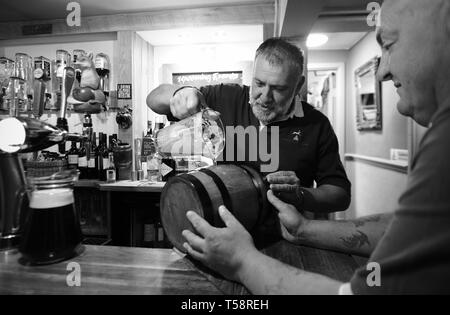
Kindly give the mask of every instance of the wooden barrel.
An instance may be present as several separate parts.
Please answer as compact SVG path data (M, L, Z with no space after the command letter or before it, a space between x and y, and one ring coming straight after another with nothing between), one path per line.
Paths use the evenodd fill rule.
M186 229L196 232L186 217L186 212L190 210L194 211L209 222L212 226L219 227L225 226L218 213L218 206L225 205L228 209L251 234L256 226L265 220L269 207L266 194L267 188L260 173L247 166L225 165L219 165L202 169L172 177L166 184L161 194L160 206L161 218L164 229L170 242L182 252L186 252L182 244L186 241L181 233Z

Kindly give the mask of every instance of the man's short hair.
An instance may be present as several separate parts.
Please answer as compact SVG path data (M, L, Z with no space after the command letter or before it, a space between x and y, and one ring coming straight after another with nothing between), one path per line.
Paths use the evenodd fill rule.
M304 64L304 56L302 50L293 44L292 44L286 39L277 37L273 37L266 40L259 46L256 52L255 58L261 55L265 57L271 64L278 65L283 63L287 61L293 66L295 71L299 76L303 74Z

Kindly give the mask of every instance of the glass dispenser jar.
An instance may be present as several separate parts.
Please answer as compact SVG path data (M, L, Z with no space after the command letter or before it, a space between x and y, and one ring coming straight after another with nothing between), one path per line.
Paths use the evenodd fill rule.
M28 265L40 265L56 263L77 256L83 251L82 240L82 234L78 215L75 208L74 203L73 185L78 176L78 172L73 170L56 173L49 177L29 178L29 182L31 190L29 214L24 226L23 237L19 249L22 255L21 263Z
M8 110L8 108L4 99L10 78L14 76L14 65L14 61L9 59L5 57L0 57L0 110L4 110L4 111Z
M26 94L29 99L31 99L33 95L33 73L34 69L33 64L33 58L27 54L23 53L15 53L15 76L24 80L26 85Z

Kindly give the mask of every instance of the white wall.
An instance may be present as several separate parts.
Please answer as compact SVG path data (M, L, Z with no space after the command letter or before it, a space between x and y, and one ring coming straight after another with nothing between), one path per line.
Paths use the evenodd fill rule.
M352 201L349 209L346 211L345 216L347 219L387 212L392 212L397 209L398 199L406 187L407 180L407 176L402 173L382 168L358 161L346 161L346 171L352 183Z
M335 97L335 101L330 102L329 115L329 119L338 138L339 146L339 153L342 161L344 161L345 152L345 140L346 118L345 112L346 110L346 70L345 64L347 61L348 55L348 51L342 50L331 50L327 51L313 50L308 51L308 69L319 70L332 70L336 72L336 89L331 97Z
M376 56L381 56L381 51L376 41L375 33L371 32L350 50L347 62L347 98L346 116L347 120L346 141L346 152L374 157L390 159L390 148L404 149L408 149L408 131L407 118L399 114L396 107L399 97L392 82L384 82L382 85L382 131L358 131L356 127L356 102L354 78L355 70Z
M381 51L376 41L375 33L371 32L349 51L346 67L346 87L347 91L346 102L346 153L389 159L390 155L390 148L408 149L408 128L407 119L399 114L396 108L396 104L399 98L391 81L382 84L382 116L383 122L382 131L358 131L356 127L356 103L354 79L354 71L375 56L381 56ZM345 165L348 176L352 184L352 202L346 213L346 218L353 218L383 212L393 212L396 208L398 199L406 187L407 175L403 173L368 164L358 160L353 161L346 161Z
M70 42L56 43L40 44L26 45L20 43L9 45L0 49L1 56L1 49L4 49L4 56L14 60L15 53L21 52L26 53L33 57L43 56L50 59L56 59L56 50L63 49L72 54L74 49L82 49L89 53L91 51L94 55L100 52L106 53L109 57L111 61L111 77L110 85L112 90L116 83L113 81L114 66L113 62L114 58L113 52L114 40L101 40L97 41ZM93 126L94 132L101 132L109 134L118 133L118 126L115 122L115 113L108 112L92 115ZM68 113L67 118L70 132L76 132L81 133L82 129L83 114L72 113ZM40 119L56 126L57 113L49 113L43 115ZM66 144L68 149L70 144ZM56 150L54 146L51 150Z
M308 63L312 64L325 63L325 64L332 63L345 63L347 60L349 53L347 50L327 50L329 51L321 50L309 50L308 55Z
M161 46L155 47L155 79L154 81L156 85L163 83L162 80L163 75L162 70L162 66L166 64L176 64L194 71L218 71L236 70L232 68L236 63L247 61L253 61L255 52L261 42L255 42L253 43L244 43L205 45L177 46ZM243 83L249 85L251 83L248 81Z
M221 71L236 71L236 64L242 64L242 62L253 62L255 52L261 42L256 40L254 43L241 43L219 44L176 46L154 46L154 85L152 89L163 83L171 83L164 80L163 65L177 65L177 69L183 69L182 72L198 72ZM251 73L244 73L243 83L247 85L251 84ZM154 120L159 116L149 109L148 118Z

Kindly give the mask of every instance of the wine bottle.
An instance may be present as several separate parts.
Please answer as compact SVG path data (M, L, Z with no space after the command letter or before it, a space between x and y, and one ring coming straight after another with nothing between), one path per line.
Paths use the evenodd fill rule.
M86 149L87 142L86 141L82 141L80 148L78 152L78 167L80 172L79 179L87 179L88 177L88 170L87 166L88 166L87 162Z
M67 152L66 157L67 155L68 167L70 169L78 169L78 151L77 146L75 141L72 141L70 150L68 151Z

